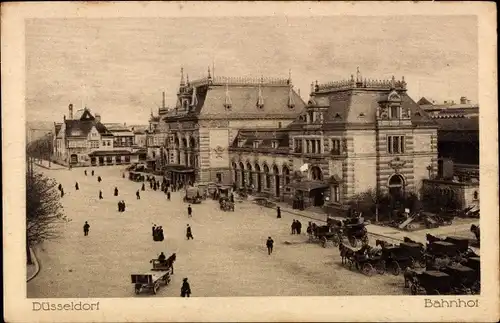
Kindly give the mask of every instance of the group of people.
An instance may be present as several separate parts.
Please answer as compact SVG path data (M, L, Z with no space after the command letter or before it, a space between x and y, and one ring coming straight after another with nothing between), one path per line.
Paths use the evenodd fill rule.
M126 205L125 204L124 200L120 200L118 203L118 211L121 212L125 212Z
M152 228L152 231L153 241L163 241L164 239L164 234L162 226L156 226L156 224L154 224Z
M291 226L291 234L301 234L301 231L302 225L300 221L294 219Z
M94 170L91 170L91 176L94 176L95 173ZM87 176L87 170L85 168L84 172L84 175Z

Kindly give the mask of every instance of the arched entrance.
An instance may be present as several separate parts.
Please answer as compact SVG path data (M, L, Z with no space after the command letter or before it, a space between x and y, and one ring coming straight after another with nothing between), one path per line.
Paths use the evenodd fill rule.
M262 190L262 178L261 169L258 163L255 164L255 169L257 181L257 185L256 186L257 192L261 192Z
M280 197L280 181L279 170L277 166L275 165L274 164L273 169L275 184L275 193L276 197Z
M320 181L323 180L323 175L321 169L317 166L313 166L311 169L310 173L311 175L311 179L314 180Z
M238 173L237 166L235 162L232 163L233 173L233 182L236 183L237 183L238 179Z
M291 181L290 175L290 171L289 169L286 165L284 166L283 167L282 173L283 177L283 186L286 187L290 185L290 179Z
M250 187L254 186L254 181L252 169L252 165L248 162L247 162L246 166L248 174L249 180L249 185Z
M246 185L245 180L245 170L244 165L241 161L239 164L239 165L241 173L241 184L240 188L245 188Z
M269 189L270 187L271 180L270 177L270 173L269 168L267 164L264 164L263 168L265 177L265 189Z
M401 175L397 174L394 174L389 178L388 185L389 189L389 193L394 200L399 200L404 197L405 185L404 179Z

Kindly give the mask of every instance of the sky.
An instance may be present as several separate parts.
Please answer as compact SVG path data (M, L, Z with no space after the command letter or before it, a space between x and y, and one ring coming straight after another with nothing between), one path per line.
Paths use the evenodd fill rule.
M300 89L302 98L307 101L311 82L316 80L320 83L348 79L359 68L363 78L376 79L390 79L393 74L399 80L403 75L408 85L408 93L415 101L424 96L439 102L450 100L458 101L462 95L474 102L478 100L478 56L477 21L475 16L390 16L384 17L324 16L320 17L247 17L179 18L31 19L26 21L26 104L28 121L52 121L61 122L70 102L78 109L85 105L95 113L100 113L103 122L117 122L131 124L147 124L151 110L156 111L162 103L162 92L166 91L166 106L174 106L179 83L181 65L191 80L206 76L208 66L214 65L216 76L287 77L290 69L295 90Z

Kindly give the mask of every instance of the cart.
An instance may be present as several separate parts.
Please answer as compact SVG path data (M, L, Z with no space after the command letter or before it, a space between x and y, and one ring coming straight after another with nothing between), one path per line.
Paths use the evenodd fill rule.
M343 229L344 234L347 238L350 244L354 247L358 246L358 241L360 241L364 244L368 243L368 237L366 228L364 223L359 223L357 224L346 224Z
M447 266L441 271L446 273L451 276L451 285L454 290L454 294L462 294L460 295L472 294L472 288L477 281L477 276L475 271L471 268L464 266L460 264L451 264Z
M429 244L428 244L426 252L431 255L437 257L446 257L453 258L457 256L458 254L458 249L456 245L450 242L442 241L436 241Z
M199 191L200 190L196 187L188 187L187 189L186 187L185 195L183 199L184 202L194 204L200 204L202 200Z
M320 241L322 247L325 248L329 240L334 246L338 246L341 241L341 236L339 231L337 230L332 229L332 227L328 225L323 225L325 226L316 226L310 236L310 241L314 240L319 241Z
M402 269L411 268L415 268L415 260L411 255L411 251L405 248L398 246L394 246L392 247L387 247L382 249L382 254L380 260L380 268L383 268L384 273L386 271L391 270L392 274L396 276L401 273Z
M149 273L141 274L132 274L131 277L132 284L134 284L135 290L135 294L138 294L143 291L152 291L155 295L161 284L167 285L171 282L170 274L170 270L166 271L157 271Z
M469 250L469 239L461 237L447 237L444 242L448 242L452 243L457 246L457 249L460 254L463 254L468 252Z
M411 258L413 258L414 263L419 265L422 269L426 265L425 250L422 244L420 244L413 242L404 242L399 244L402 249L408 250L407 251Z
M450 294L452 289L451 280L451 276L443 272L439 271L426 271L422 273L415 275L413 279L410 282L410 291L412 295L417 295L423 293L427 295L435 295Z

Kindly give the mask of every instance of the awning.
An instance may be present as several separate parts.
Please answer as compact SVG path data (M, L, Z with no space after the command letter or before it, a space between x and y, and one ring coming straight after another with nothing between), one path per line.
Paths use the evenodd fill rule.
M330 185L327 183L319 181L300 181L302 182L298 182L290 184L290 188L291 187L297 190L304 191L310 191L316 189L321 189L328 188Z
M95 156L107 156L126 155L133 155L135 154L131 152L126 150L108 150L104 151L94 151L88 154L88 156L92 157Z
M184 165L174 165L170 164L165 166L165 170L168 171L178 173L189 173L194 172L194 168L188 167Z

